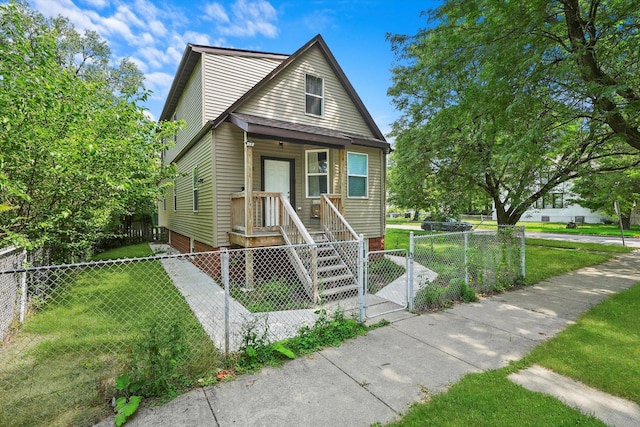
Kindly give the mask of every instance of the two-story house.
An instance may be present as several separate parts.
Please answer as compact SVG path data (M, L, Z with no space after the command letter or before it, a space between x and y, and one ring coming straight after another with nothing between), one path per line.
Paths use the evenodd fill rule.
M184 119L188 126L175 135L175 142L163 154L164 164L175 164L179 175L159 205L159 222L169 230L170 244L182 252L213 250L222 247L252 247L312 243L320 237L325 241L352 239L363 234L370 250L382 249L385 231L385 163L390 147L320 34L290 55L187 44L159 121Z

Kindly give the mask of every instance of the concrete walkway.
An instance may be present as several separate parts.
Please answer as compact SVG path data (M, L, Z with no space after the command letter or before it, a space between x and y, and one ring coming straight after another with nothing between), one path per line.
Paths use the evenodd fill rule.
M161 407L142 409L128 422L127 426L278 426L368 426L376 422L385 423L395 419L413 403L433 393L440 393L469 373L504 367L509 361L518 359L577 319L580 314L612 294L630 287L640 281L640 252L621 256L604 264L583 269L542 282L538 285L484 299L477 303L457 305L449 310L417 316L402 312L388 315L391 325L370 331L368 335L290 362L279 368L267 368L256 374L241 376L232 381L194 390ZM597 416L597 407L588 409ZM112 425L113 421L108 420L100 425ZM637 416L633 424L640 424Z

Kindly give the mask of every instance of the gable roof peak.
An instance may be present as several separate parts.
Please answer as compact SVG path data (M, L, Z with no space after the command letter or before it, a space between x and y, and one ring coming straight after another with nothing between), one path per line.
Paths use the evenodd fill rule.
M386 141L384 136L369 113L361 99L351 84L340 66L328 47L321 34L318 34L310 40L295 52L283 61L273 70L235 102L226 110L215 119L211 121L212 125L216 127L228 118L230 113L234 112L249 100L250 98L270 81L288 68L288 66L294 62L312 48L316 46L318 47L336 76L342 85L358 111L375 137L380 140Z

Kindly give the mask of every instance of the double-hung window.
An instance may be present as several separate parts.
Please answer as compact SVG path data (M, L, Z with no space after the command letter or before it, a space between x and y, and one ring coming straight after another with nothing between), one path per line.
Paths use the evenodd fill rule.
M328 193L328 183L329 179L328 168L328 160L329 150L310 150L306 152L306 192L308 198L318 197L322 194Z
M177 180L174 180L173 185L173 208L174 212L177 211L177 199L178 201L177 192Z
M366 154L347 152L347 167L348 185L347 187L348 197L355 198L364 198L368 197L368 155Z
M198 168L197 166L193 168L193 210L194 212L198 212L199 208L199 185Z
M306 113L308 114L323 117L324 91L324 84L322 78L307 74L306 77L305 91L306 103Z

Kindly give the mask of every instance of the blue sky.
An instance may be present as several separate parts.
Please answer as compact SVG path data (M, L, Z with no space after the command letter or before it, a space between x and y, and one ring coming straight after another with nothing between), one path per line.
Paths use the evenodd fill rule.
M385 38L386 33L414 34L426 25L426 20L419 12L435 7L440 2L435 0L249 0L188 1L184 0L28 0L30 6L48 17L60 15L68 17L78 31L95 30L107 41L115 58L130 57L145 75L145 86L154 92L146 105L154 119L159 116L186 44L190 43L291 54L317 34L321 34L383 133L390 131L390 124L399 116L386 93L391 83L391 68L395 59Z

